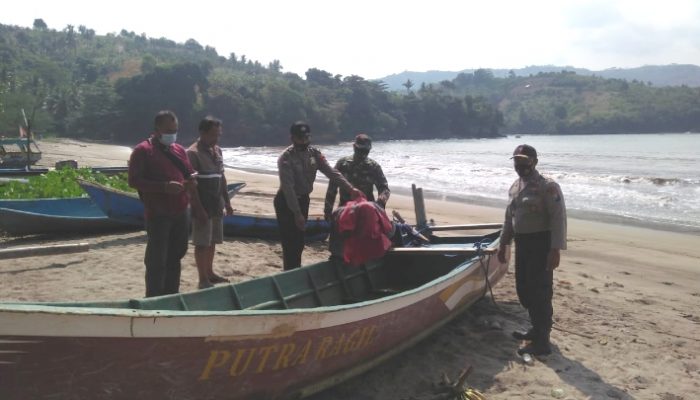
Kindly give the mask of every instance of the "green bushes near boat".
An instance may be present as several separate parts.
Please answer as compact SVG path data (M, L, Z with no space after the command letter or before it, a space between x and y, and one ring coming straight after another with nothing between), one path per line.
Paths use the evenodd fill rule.
M50 171L45 174L37 176L33 176L21 181L12 181L0 186L0 199L23 199L83 197L87 195L79 185L77 181L80 179L98 183L121 191L136 192L128 186L127 173L121 173L113 175L109 175L99 172L93 172L92 169L86 167L77 169L69 168L65 168L58 170Z

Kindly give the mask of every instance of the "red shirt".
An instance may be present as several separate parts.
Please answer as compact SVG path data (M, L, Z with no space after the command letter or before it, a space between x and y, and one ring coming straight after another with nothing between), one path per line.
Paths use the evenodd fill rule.
M189 196L185 190L177 194L165 194L165 184L170 181L185 182L185 177L178 167L165 155L164 151L169 151L178 158L189 173L194 173L184 148L180 145L175 143L167 147L161 144L152 136L135 147L131 155L129 163L129 174L128 181L130 186L138 190L145 209L145 218L147 219L157 216L177 216L186 210L189 203Z
M391 242L386 235L391 231L392 225L384 211L372 202L368 202L364 197L347 202L339 217L337 230L341 233L347 232L351 233L344 241L343 257L345 262L353 266L359 266L371 260L381 258L391 246Z

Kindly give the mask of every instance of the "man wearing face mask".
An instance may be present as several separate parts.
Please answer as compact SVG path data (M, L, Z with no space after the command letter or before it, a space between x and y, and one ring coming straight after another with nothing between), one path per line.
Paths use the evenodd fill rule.
M390 196L390 190L385 176L380 165L368 157L372 146L371 138L367 134L361 133L356 135L353 147L353 155L341 158L335 166L351 184L360 190L369 201L376 201L373 193L375 186L377 190L376 203L384 208ZM326 220L331 221L333 210L339 185L329 182L326 194L324 208L324 215ZM333 228L330 235L329 246L332 256L342 256L342 242ZM340 189L340 197L339 206L344 206L351 198L350 193Z
M566 250L567 219L564 199L559 185L550 178L540 175L536 168L538 160L536 150L531 146L524 144L517 147L513 154L514 167L519 177L513 184L510 189L498 254L499 261L505 262L509 244L515 239L515 259L516 289L520 303L528 310L532 328L526 332L513 332L514 339L531 341L528 345L518 350L518 354L545 355L551 353L549 338L552 326L553 271L557 268L560 262L560 250Z
M309 125L302 121L297 121L291 126L290 131L292 145L285 149L278 159L278 169L280 181L280 187L274 200L274 205L280 230L283 253L284 270L297 268L301 267L301 257L304 246L304 234L310 199L309 195L313 189L313 185L318 170L328 177L330 181L338 185L348 192L354 198L359 196L360 192L351 185L340 172L330 166L320 150L310 146L311 131Z
M177 136L178 122L176 115L171 111L160 111L155 118L155 129L150 138L137 145L132 152L129 162L129 185L137 190L144 205L147 237L147 245L144 261L146 268L145 278L146 288L146 297L177 293L179 289L181 266L181 260L186 253L188 236L187 209L192 197L193 212L197 216L204 212L196 194L195 172L189 161L184 148L175 142Z

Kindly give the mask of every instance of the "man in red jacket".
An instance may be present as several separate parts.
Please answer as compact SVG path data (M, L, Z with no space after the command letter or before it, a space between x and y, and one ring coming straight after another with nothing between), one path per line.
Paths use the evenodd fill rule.
M136 146L131 155L129 163L129 185L137 190L145 208L146 231L148 239L144 261L146 268L145 278L146 286L146 297L177 293L179 289L181 268L181 260L187 252L188 226L187 208L192 197L195 217L202 217L205 213L197 198L195 175L184 148L175 142L177 136L178 122L176 115L171 111L160 111L155 118L155 129L149 138Z

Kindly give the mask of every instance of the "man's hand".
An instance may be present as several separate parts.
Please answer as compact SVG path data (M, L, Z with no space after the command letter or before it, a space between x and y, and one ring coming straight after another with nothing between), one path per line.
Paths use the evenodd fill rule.
M362 196L364 196L362 192L356 188L353 188L351 192L350 193L351 199L354 200Z
M324 217L325 221L326 221L330 222L332 217L332 210L324 210Z
M386 207L387 199L384 195L379 195L376 201L377 204L384 208Z
M506 244L501 243L498 250L497 257L499 261L499 262L504 263L506 262L506 251L508 248Z
M180 193L184 190L184 186L182 183L175 181L170 181L166 183L165 182L164 190L166 194L171 194L171 195Z
M560 249L556 249L552 248L554 249L550 249L548 256L547 263L547 267L549 271L553 271L554 270L559 266L560 262Z
M205 209L203 207L199 206L200 207L193 207L193 213L196 220L201 223L205 223L209 216Z
M227 217L228 216L230 216L234 214L234 211L230 203L226 203L228 204L225 204L225 209Z
M305 231L306 227L306 220L303 215L298 215L300 216L295 217L295 222L298 229L302 231Z

